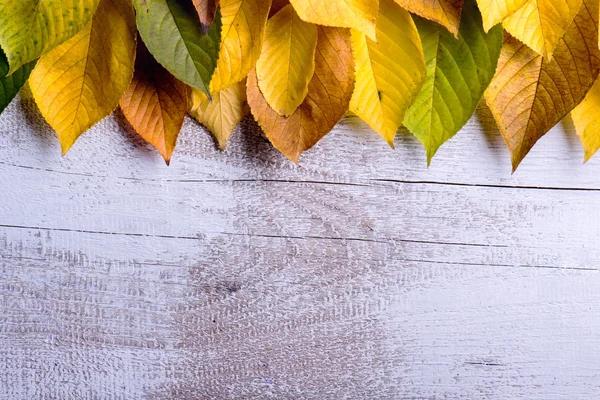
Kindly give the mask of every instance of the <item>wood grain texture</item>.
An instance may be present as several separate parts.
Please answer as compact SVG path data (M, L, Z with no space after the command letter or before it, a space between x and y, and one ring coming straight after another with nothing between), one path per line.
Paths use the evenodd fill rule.
M510 175L510 157L484 110L441 149L428 170L421 144L407 134L399 134L395 151L356 118L347 118L295 165L275 151L248 120L233 136L226 152L219 152L209 134L191 120L186 121L170 168L128 128L121 128L122 114L107 119L81 137L68 155L61 158L59 145L49 127L39 119L29 98L15 100L0 119L0 307L0 399L574 399L595 399L600 388L600 245L600 160L582 166L582 151L571 126L556 128L539 142L514 175Z

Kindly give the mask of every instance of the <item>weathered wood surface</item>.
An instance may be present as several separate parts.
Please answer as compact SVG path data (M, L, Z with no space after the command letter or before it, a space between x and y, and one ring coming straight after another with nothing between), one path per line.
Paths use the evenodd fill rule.
M421 147L411 136L399 134L395 152L358 120L348 118L295 166L284 159L247 123L224 154L217 151L210 137L195 123L187 120L171 167L166 167L158 155L119 124L119 117L111 117L84 135L64 159L53 134L36 114L29 100L16 100L0 119L0 399L597 399L600 388L600 160L582 165L582 152L571 128L554 128L511 177L509 157L494 126L474 118L459 135L442 148L428 170Z

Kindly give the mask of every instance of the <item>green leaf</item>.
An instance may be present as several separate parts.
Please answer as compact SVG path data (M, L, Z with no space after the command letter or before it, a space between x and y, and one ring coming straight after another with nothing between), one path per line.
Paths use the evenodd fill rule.
M483 30L481 17L474 1L468 1L463 8L458 40L442 26L414 16L423 45L427 67L427 79L413 105L408 109L403 123L422 143L426 150L428 165L440 146L458 132L473 114L495 72L502 44L503 34L501 25L494 26L487 34Z
M3 49L10 65L9 74L13 73L25 64L34 60L69 39L82 29L90 20L97 7L99 0L0 0L0 45Z
M221 30L221 19L219 11L207 34L203 36L197 13L192 9L186 9L176 0L134 0L138 30L148 49L155 59L177 78L187 84L209 95L209 85L216 66L219 49Z
M37 60L26 64L14 72L12 75L6 76L9 70L8 62L4 52L0 49L0 113L7 107L27 80L31 72L36 64Z

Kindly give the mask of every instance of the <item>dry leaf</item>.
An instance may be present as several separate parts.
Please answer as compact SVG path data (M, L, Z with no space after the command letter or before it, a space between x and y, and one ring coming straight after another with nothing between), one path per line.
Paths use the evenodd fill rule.
M198 13L203 34L207 33L214 20L220 0L193 0L193 3Z
M224 150L233 131L239 122L248 114L249 110L246 98L246 84L244 80L219 92L213 94L212 103L200 90L192 89L189 111L190 115L209 130L215 137L221 150Z
M582 5L582 0L528 0L522 7L515 12L503 22L504 29L517 39L524 43L548 60L550 60L555 49L560 39L565 33Z
M499 61L496 75L485 93L485 97L510 152L514 171L535 143L577 105L584 97L595 81L600 67L600 52L597 45L598 37L598 3L594 0L586 0L571 26L556 48L553 59L549 62L513 37L506 35Z
M270 18L278 12L285 6L290 4L289 0L272 0L272 4L270 9L269 12L268 18Z
M394 0L400 5L407 10L429 20L437 22L446 28L457 38L459 29L461 12L464 0Z
M483 27L486 32L494 26L503 21L523 6L528 0L477 0L479 9L482 15Z
M136 28L134 11L130 2L119 0L101 0L97 10L89 24L72 38L40 58L29 79L34 98L43 116L57 133L64 155L81 134L112 112L118 104L120 98L129 85L133 74L136 40Z
M267 17L271 0L221 0L222 25L222 40L216 69L211 81L210 88L211 93L215 93L227 88L243 80L255 64L261 52Z
M382 0L380 4L380 12L377 24L377 44L358 31L352 29L352 39L356 68L356 87L349 109L366 122L392 146L397 131L403 120L406 110L413 102L420 90L426 77L426 68L423 51L417 29L409 13L391 0Z
M584 150L584 162L587 162L596 152L600 147L600 119L597 114L600 110L600 80L598 78L584 99L571 113L572 119L576 129L576 132L582 143Z
M258 86L255 72L251 71L248 78L248 99L253 115L273 145L292 161L297 162L301 153L314 145L334 127L347 111L354 86L354 66L351 47L351 38L348 30L341 28L332 28L319 26L318 31L318 41L315 56L315 73L309 84L308 94L304 101L290 117L283 117L269 107Z
M161 154L168 166L175 146L177 138L184 120L187 109L187 102L188 90L187 86L173 76L159 64L155 61L141 41L139 42L137 52L134 75L131 84L120 100L120 106L125 116L136 132L155 147Z
M306 97L308 84L312 77L315 67L314 55L317 42L317 29L315 25L302 21L295 12L291 5L287 5L268 21L265 37L260 56L256 64L256 72L259 87L269 105L282 116L290 116Z
M378 13L378 0L289 0L302 20L316 24L328 26L353 28L363 33L373 40L376 40L376 30L375 26Z

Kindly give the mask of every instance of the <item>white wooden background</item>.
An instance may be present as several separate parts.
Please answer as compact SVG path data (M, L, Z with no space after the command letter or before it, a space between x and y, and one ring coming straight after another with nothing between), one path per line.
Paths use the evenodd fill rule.
M226 153L217 152L211 138L194 121L186 121L171 167L166 167L156 152L118 124L122 117L110 117L84 135L64 159L52 131L38 116L30 99L14 101L0 119L0 399L599 399L600 393L600 157L583 166L583 153L571 127L557 127L541 140L513 176L504 143L484 110L439 152L428 170L420 143L405 133L399 133L395 152L355 117L346 119L296 166L277 153L249 122L234 136Z

